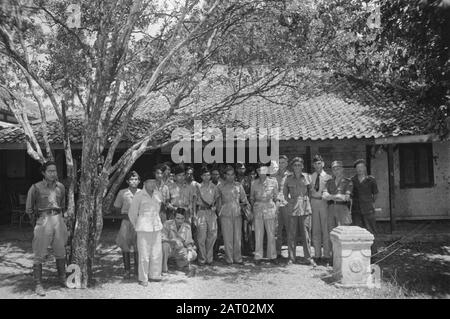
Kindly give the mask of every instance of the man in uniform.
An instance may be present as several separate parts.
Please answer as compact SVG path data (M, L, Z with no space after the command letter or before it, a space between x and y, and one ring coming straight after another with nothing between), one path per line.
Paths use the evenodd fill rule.
M352 181L348 178L344 177L343 170L343 163L340 161L332 161L332 173L333 177L327 181L326 186L323 192L322 198L328 201L328 231L331 232L333 228L343 225L349 225L352 223L350 210L351 200L351 196L353 192L353 186Z
M354 166L356 169L356 174L352 178L353 188L352 219L355 226L363 227L376 236L376 224L374 203L376 199L378 192L377 184L375 179L372 175L367 175L367 171L366 162L362 159L355 161ZM371 248L372 255L377 254L377 247L375 241L374 242Z
M217 186L212 183L211 180L210 172L206 167L201 171L202 182L197 190L197 214L196 218L197 222L197 241L199 253L198 262L201 266L205 264L211 265L213 261L213 249L217 236L217 219L215 203L217 196Z
M168 273L168 262L169 258L174 258L178 268L188 271L187 275L190 277L195 275L195 269L191 263L196 260L197 255L192 236L190 224L185 222L185 217L181 210L178 210L175 215L175 219L166 221L163 228L162 235L163 258L162 265L162 273Z
M314 267L316 265L314 261L311 257L310 234L311 224L311 207L309 199L310 187L310 176L307 174L302 172L304 166L302 158L297 157L292 160L291 167L292 165L293 174L287 177L284 186L284 197L288 203L287 207L289 216L288 239L288 246L289 264L295 263L296 253L297 229L299 226L303 245L304 256L309 264Z
M169 213L166 219L173 219L176 211L180 208L186 211L186 218L187 222L191 223L191 218L195 213L194 201L196 196L194 189L190 184L187 184L185 177L185 170L180 164L174 168L173 172L175 175L175 182L168 184L169 190L169 195L170 197L167 206Z
M328 261L331 256L330 241L328 225L328 202L322 198L322 194L326 186L327 181L331 179L331 176L324 171L324 161L320 155L315 155L313 159L313 163L315 171L311 176L311 195L312 221L312 241L314 249L316 261L319 262L322 260L322 244L323 246L323 253L324 261Z
M281 253L282 247L282 240L283 228L288 234L289 217L286 205L287 201L285 200L283 192L286 179L291 173L287 170L288 164L288 157L285 155L281 155L279 158L279 168L276 174L272 176L276 178L278 185L279 193L278 195L279 205L277 217L277 224L276 245L277 257L280 258L282 257Z
M66 280L65 265L66 251L65 246L68 236L68 232L62 214L65 208L65 189L63 185L57 181L57 174L56 163L52 161L48 161L42 165L41 172L44 177L42 181L32 185L28 192L26 204L26 211L30 218L36 217L36 224L34 230L34 235L32 244L33 254L33 273L35 285L35 292L40 296L45 296L45 292L42 285L42 263L44 262L48 252L48 246L51 245L55 256L59 282L62 287L66 287Z
M252 238L252 225L251 221L250 221L245 218L245 214L241 214L244 216L242 223L242 251L243 255L247 256L251 256L251 255L254 250L254 238ZM245 175L246 171L245 163L239 162L236 165L236 181L240 183L243 187L245 192L248 200L250 195L251 183L249 177Z
M116 238L116 244L121 248L123 259L125 273L124 274L124 279L130 279L131 275L131 264L130 260L131 252L134 251L134 263L135 275L138 276L138 253L136 243L137 235L128 217L128 211L133 198L135 194L141 191L138 187L140 182L139 174L132 170L127 176L126 181L129 187L125 189L120 190L113 205L115 213L124 215L124 219L122 219L121 226Z

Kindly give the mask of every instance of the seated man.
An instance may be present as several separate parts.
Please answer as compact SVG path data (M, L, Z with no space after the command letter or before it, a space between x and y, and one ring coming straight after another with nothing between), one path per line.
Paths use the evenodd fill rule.
M168 220L164 223L162 233L162 245L163 251L162 272L167 274L168 270L167 262L169 258L174 258L178 268L187 271L188 278L195 275L195 268L190 264L197 258L196 248L192 237L191 226L185 222L184 209L177 209L174 220Z

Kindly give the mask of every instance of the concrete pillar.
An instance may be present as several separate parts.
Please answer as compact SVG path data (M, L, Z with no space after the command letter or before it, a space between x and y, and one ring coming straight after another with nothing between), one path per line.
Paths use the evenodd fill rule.
M338 286L345 287L368 287L369 277L371 270L370 266L371 250L371 246L374 240L374 236L365 229L355 226L338 226L331 231L330 235L333 248L333 276L336 281Z

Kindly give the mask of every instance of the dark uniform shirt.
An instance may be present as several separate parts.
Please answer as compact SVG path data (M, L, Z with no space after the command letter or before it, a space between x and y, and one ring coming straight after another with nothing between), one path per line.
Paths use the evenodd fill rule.
M351 179L343 177L338 184L337 186L335 182L335 176L327 181L325 189L324 188L324 193L326 192L331 195L348 195L352 196L353 192L353 184Z
M63 184L59 182L49 183L45 180L32 185L28 192L26 204L26 212L30 214L35 213L46 210L57 209L65 209L65 188Z
M375 212L374 204L373 195L378 194L378 190L376 181L373 176L367 176L361 183L359 180L357 175L352 177L353 187L354 187L353 198L352 213L359 213L365 215Z

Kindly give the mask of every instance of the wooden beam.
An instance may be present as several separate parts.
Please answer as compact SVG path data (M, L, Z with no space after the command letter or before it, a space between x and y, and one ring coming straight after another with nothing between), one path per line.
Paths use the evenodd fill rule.
M396 226L395 224L394 207L395 199L394 168L394 159L393 152L394 145L390 144L388 147L387 157L388 163L388 174L389 196L389 207L390 219L391 233L395 230Z
M426 143L440 141L439 137L435 134L428 134L426 135L421 135L401 136L389 137L379 138L375 139L375 144L395 144L416 143Z

